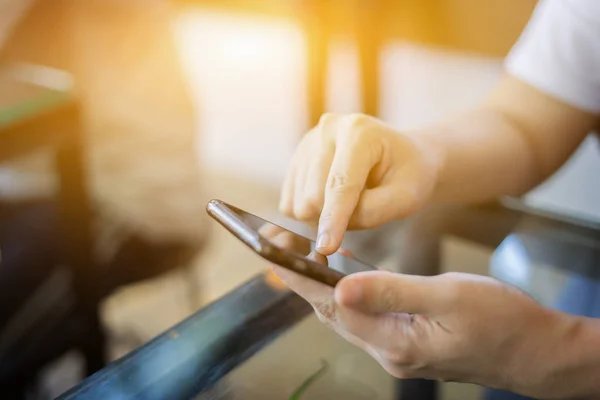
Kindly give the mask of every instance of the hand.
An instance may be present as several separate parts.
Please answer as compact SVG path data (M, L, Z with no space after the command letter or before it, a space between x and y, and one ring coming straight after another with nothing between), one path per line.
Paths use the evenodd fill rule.
M438 173L442 160L441 152L434 144L415 134L406 134L396 132L378 120L364 115L350 115L342 116L326 114L321 119L317 127L306 135L296 151L283 187L280 206L282 212L297 219L320 224L316 248L322 253L328 255L336 251L341 244L346 229L362 229L375 227L397 218L407 216L421 207L430 197L436 184Z
M453 273L430 277L411 276L379 271L353 274L341 280L335 290L276 266L273 270L286 284L312 304L320 320L350 342L368 352L391 374L399 378L424 378L475 383L490 387L505 389L532 396L548 398L559 395L545 391L548 386L544 380L558 349L572 330L571 319L565 315L542 307L522 292L493 279L474 275Z

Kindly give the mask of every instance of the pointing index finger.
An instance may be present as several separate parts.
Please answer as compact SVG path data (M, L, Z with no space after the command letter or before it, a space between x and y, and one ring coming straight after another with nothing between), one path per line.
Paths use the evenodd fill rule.
M352 133L340 136L336 142L336 150L327 181L324 198L324 204L319 222L319 231L317 243L317 251L327 255L334 253L340 246L349 221L359 201L361 193L367 181L369 174L375 163L371 156L369 149L359 135Z

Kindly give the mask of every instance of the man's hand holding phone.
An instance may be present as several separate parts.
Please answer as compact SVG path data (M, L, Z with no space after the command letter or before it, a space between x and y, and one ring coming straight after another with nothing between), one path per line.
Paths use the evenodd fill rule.
M511 390L539 398L558 398L540 382L553 383L552 371L545 367L552 364L553 350L572 342L570 336L577 327L576 318L542 307L521 291L490 278L467 274L452 273L431 277L412 276L382 271L362 272L346 276L337 285L335 289L278 266L273 266L273 270L288 287L313 305L318 319L348 341L367 352L391 374L399 378L422 378L466 382ZM497 329L500 320L503 328Z
M381 271L360 272L346 276L332 288L280 268L273 268L282 280L294 291L311 303L319 319L341 336L370 354L391 374L399 378L423 378L473 383L508 390L538 398L570 397L565 392L559 393L554 388L569 388L568 379L577 378L567 366L557 361L556 348L567 349L564 353L583 358L573 338L585 331L581 320L543 307L519 290L493 279L469 274L452 273L429 277L406 275ZM363 115L325 115L313 130L304 137L294 156L282 190L280 208L286 215L319 225L318 251L328 256L338 250L346 229L370 228L414 213L433 197L446 156L441 148L419 135L395 132L380 121Z

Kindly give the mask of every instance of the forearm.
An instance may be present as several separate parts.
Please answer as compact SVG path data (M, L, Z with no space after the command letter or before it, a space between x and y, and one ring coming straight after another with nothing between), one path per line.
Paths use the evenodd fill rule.
M501 195L517 195L525 192L540 182L542 178L542 174L538 167L531 147L515 125L498 111L484 107L464 114L422 133L441 147L442 162L438 182L434 194L434 200L446 202L481 202L493 199Z
M484 102L474 110L419 133L437 144L441 155L440 174L434 198L441 201L464 202L482 202L503 195L519 195L531 189L556 171L570 156L590 131L597 127L598 117L567 105L510 76L505 76Z
M543 371L543 379L539 381L539 387L534 389L532 393L541 398L555 398L559 399L570 398L600 398L600 320L562 314L565 328L557 341L549 342L546 350L542 356L544 360L540 360L538 368Z

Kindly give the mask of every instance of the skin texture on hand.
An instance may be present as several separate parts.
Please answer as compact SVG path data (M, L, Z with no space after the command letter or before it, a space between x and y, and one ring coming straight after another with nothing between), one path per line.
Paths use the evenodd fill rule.
M347 340L370 354L391 374L399 378L421 378L474 383L497 388L516 391L526 395L547 398L561 398L557 391L548 392L547 365L551 366L556 346L564 346L575 325L572 319L563 314L542 307L522 292L493 279L474 275L453 273L430 277L404 275L381 271L352 274L341 281L335 290L274 265L273 270L289 287L311 303L321 321Z
M300 220L319 224L317 248L322 254L330 255L339 248L346 228L359 229L376 227L392 219L406 216L419 209L430 196L435 185L437 172L441 163L441 157L436 148L422 138L399 134L378 120L364 115L341 115L325 114L317 127L307 134L295 155L283 186L280 208L286 214Z
M519 195L534 187L560 167L593 128L598 126L598 116L571 107L510 76L505 76L484 102L472 110L444 122L419 131L397 132L379 120L361 114L341 115L325 114L315 128L304 137L293 158L282 189L280 210L287 215L319 226L318 250L324 254L331 254L340 247L345 230L372 228L413 213L429 202L479 202L491 200L502 195Z
M560 167L590 131L599 126L599 116L575 108L539 91L514 77L506 75L484 102L472 110L435 126L415 132L397 132L376 119L361 115L325 115L317 126L304 137L294 156L282 189L280 208L287 215L319 226L318 251L327 255L337 251L347 229L371 228L411 214L433 201L469 203L489 201L503 195L519 195L534 187ZM593 339L600 329L581 329L581 320L542 307L518 290L489 278L460 274L448 274L432 277L408 276L377 271L354 274L341 280L335 290L275 266L274 271L291 288L312 304L320 319L347 340L368 352L390 373L401 378L415 377L469 382L510 390L538 398L564 398L600 392L598 375L600 360L596 352L587 353L575 344L577 336L600 348Z

